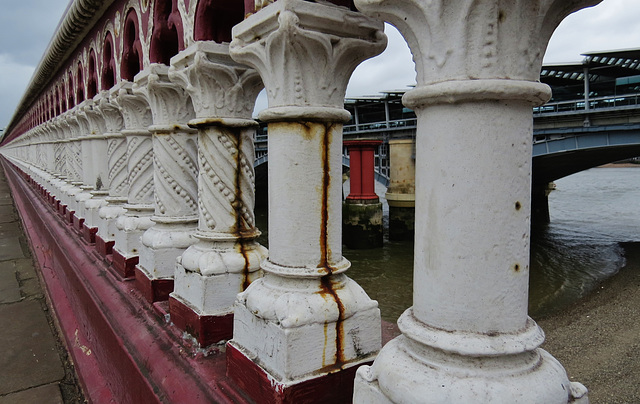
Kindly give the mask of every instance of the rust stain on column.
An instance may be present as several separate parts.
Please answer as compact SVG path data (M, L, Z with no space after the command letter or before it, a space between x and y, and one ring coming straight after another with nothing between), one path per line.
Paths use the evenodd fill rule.
M320 237L321 261L319 265L320 268L325 268L328 274L320 278L321 288L320 293L324 296L331 295L337 306L338 312L338 318L336 322L336 338L335 342L336 350L336 366L340 366L346 362L345 359L343 343L344 337L344 329L343 325L344 315L344 306L334 288L332 277L333 268L330 266L329 257L331 253L328 243L329 197L329 188L331 183L330 166L330 144L332 132L335 124L325 123L322 135L321 153L322 169L321 221L320 232ZM309 128L309 124L304 125Z
M241 185L242 177L241 155L242 145L242 128L229 128L230 132L236 139L236 147L235 160L236 164L235 171L235 199L233 207L235 216L235 234L238 238L238 246L240 254L243 256L244 262L244 266L242 274L243 278L242 287L242 291L246 290L251 283L249 271L249 259L245 243L245 239L242 235L250 229L247 229L241 213L242 201L242 189Z
M339 316L336 322L336 338L335 342L336 350L336 360L335 365L340 366L346 362L344 352L343 342L344 338L344 329L343 325L344 311L344 307L334 288L331 276L330 274L320 278L321 288L321 295L331 295L337 305Z
M329 264L329 256L331 252L328 245L328 229L329 189L331 181L330 172L330 152L329 154L331 130L333 129L333 124L324 124L325 127L323 135L321 148L322 172L321 219L320 236L321 261L319 267L326 268L329 274L332 274L332 269Z

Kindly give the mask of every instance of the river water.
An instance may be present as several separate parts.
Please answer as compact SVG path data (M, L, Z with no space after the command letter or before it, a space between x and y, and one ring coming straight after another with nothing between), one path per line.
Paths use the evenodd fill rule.
M640 167L595 168L556 181L557 188L549 197L551 223L547 226L536 227L532 230L531 247L529 314L536 317L557 311L593 290L600 282L616 273L624 264L624 250L619 243L640 241ZM378 300L383 319L394 322L401 313L412 304L413 242L390 242L386 240L383 248L367 250L352 250L345 248L342 254L353 263L347 274L361 285L373 299ZM266 222L266 211L257 210L258 225L265 230ZM260 241L267 244L265 231Z

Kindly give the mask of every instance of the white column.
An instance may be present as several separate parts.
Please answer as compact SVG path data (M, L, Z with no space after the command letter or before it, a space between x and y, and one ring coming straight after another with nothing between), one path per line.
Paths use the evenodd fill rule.
M233 62L228 53L228 45L211 42L196 42L173 58L169 72L170 79L189 91L197 117L188 124L198 129L198 199L199 222L194 237L199 241L186 250L178 260L175 283L170 303L172 321L179 327L195 333L201 345L206 345L231 338L233 305L237 294L243 291L256 278L261 275L260 263L268 251L254 240L260 233L255 226L254 205L254 150L253 137L257 123L251 117L256 97L263 86L257 71ZM202 318L211 316L219 317L216 328L205 328ZM189 316L181 315L185 310L194 312Z
M536 0L515 2L450 0L393 2L388 0L355 0L362 11L395 24L407 40L416 62L417 86L402 97L405 105L415 110L418 118L416 153L416 207L413 305L397 321L402 335L385 345L372 366L358 369L353 402L362 403L468 403L472 402L549 403L587 402L585 387L570 381L560 363L539 347L545 338L543 332L527 314L528 289L532 133L532 106L541 105L550 98L550 88L538 81L544 50L554 29L567 14L599 0Z
M121 212L117 206L121 200L116 196L110 195L111 179L113 167L110 168L110 155L104 151L109 151L110 139L120 139L120 131L123 124L121 115L110 94L106 91L102 91L94 97L94 104L91 109L86 111L87 116L92 124L90 157L93 165L91 198L87 199L84 204L85 210L85 236L88 236L86 232L94 232L100 224L113 227L112 220L105 223L105 219L100 217L100 210L109 203L111 205L113 214ZM127 187L126 178L124 182L120 173L116 180L116 184ZM105 228L102 234L111 241L111 231ZM102 211L105 217L110 215ZM115 160L116 164L121 160ZM123 174L126 176L126 169Z
M77 115L81 107L80 105L72 113L68 119L59 119L59 123L64 135L64 150L65 184L61 185L60 190L60 199L62 204L66 206L66 212L75 212L76 208L75 197L81 190L80 185L82 185L81 174L82 169L81 140L82 133L86 133L83 124ZM67 218L70 215L66 214Z
M342 255L341 219L342 195L342 126L351 116L342 106L346 86L352 72L360 62L382 51L386 44L382 23L341 7L298 0L280 0L252 15L234 27L230 52L235 60L253 67L260 73L267 91L269 106L258 118L269 123L269 257L261 264L266 276L253 282L246 291L239 295L235 310L234 335L228 349L235 349L258 364L275 382L270 388L282 392L312 374L319 377L339 369L348 369L371 358L380 347L380 317L377 302L371 300L360 286L344 274L351 264Z
M125 137L121 132L123 120L113 99L113 94L105 91L100 93L98 109L108 124L104 136L106 140L108 195L98 211L97 225L98 229L96 242L98 250L101 254L112 252L112 248L115 243L115 235L117 231L116 224L118 217L125 213L124 205L127 200L128 187L127 152L127 146Z
M103 118L96 109L97 106L93 100L87 100L80 110L78 119L82 119L87 131L81 139L82 161L82 177L83 185L81 186L82 192L75 195L76 207L77 209L75 215L78 219L91 222L91 218L88 218L92 212L86 210L86 204L93 196L93 192L99 188L103 188L103 179L106 180L106 156L104 152L104 134L106 131L105 123ZM98 155L97 150L102 152ZM93 202L88 204L92 206Z
M127 140L128 193L125 207L126 213L118 218L116 225L117 229L114 252L114 265L121 275L128 277L133 275L133 269L137 263L141 247L141 235L154 224L151 219L154 211L153 155L152 136L148 129L152 122L151 110L144 96L133 93L133 82L122 82L118 85L116 101L124 118L125 127L122 131Z
M152 132L153 146L155 201L154 225L143 234L136 279L146 298L151 301L166 300L172 289L176 260L195 240L192 236L197 224L198 216L197 183L197 131L186 125L195 116L190 98L184 89L168 79L168 65L153 64L135 76L134 92L145 96L151 108L153 123L148 129Z

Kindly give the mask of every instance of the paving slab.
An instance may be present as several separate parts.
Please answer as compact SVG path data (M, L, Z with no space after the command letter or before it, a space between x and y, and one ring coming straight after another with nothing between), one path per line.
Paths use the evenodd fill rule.
M20 236L24 233L18 221L11 222L5 223L0 222L0 239L4 239L4 238L16 236Z
M0 238L0 261L19 259L26 258L23 252L22 245L19 237L12 236L14 237L6 237Z
M0 205L0 222L4 223L13 222L17 220L19 218L12 204L7 204L3 205Z
M11 303L15 302L20 301L22 297L20 292L20 288L14 267L9 265L0 265L0 303Z
M56 382L55 384L50 384L11 394L4 396L0 396L0 404L64 404L59 386Z
M29 258L0 262L0 267L4 267L6 265L16 273L16 277L20 286L21 293L24 298L31 299L39 299L44 297L41 285L37 274L36 274L33 261Z
M32 300L28 300L17 303L0 305L0 349L0 396L25 389L55 382L63 379L65 375L54 338L40 303Z
M0 205L13 205L13 200L8 190L6 191L0 190Z

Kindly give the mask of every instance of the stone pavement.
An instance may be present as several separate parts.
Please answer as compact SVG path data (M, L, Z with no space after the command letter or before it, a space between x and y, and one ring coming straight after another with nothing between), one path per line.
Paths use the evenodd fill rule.
M66 350L57 333L36 271L25 234L14 206L4 171L0 167L0 404L40 404L85 403L76 376Z

